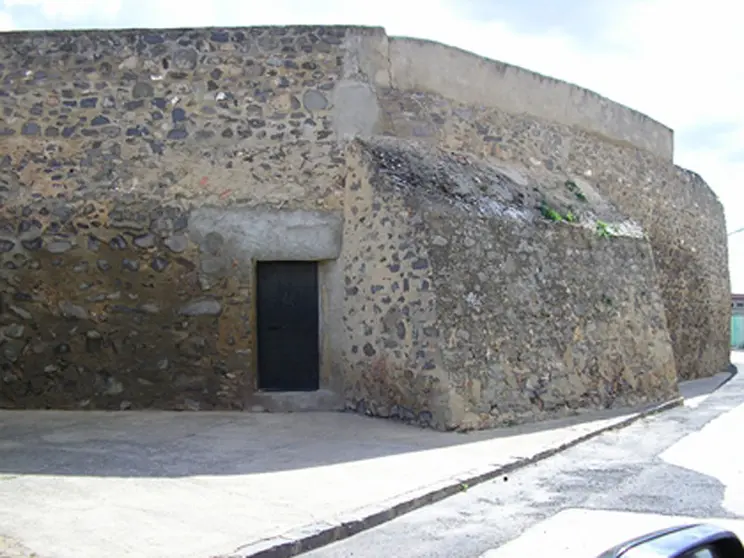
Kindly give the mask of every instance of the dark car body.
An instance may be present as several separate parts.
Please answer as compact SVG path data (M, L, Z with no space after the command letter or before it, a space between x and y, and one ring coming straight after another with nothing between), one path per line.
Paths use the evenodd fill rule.
M738 537L730 531L710 524L693 524L671 527L646 534L618 545L602 553L598 558L744 558L744 548Z

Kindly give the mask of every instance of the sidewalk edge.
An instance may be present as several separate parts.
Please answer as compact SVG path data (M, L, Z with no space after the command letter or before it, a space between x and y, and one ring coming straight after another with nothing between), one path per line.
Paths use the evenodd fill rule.
M533 455L486 471L452 481L446 481L406 500L382 509L377 505L358 511L353 514L357 518L336 523L323 522L308 525L290 532L282 536L274 537L247 545L228 555L214 556L210 558L290 558L347 538L401 516L417 509L437 502L461 492L466 489L491 480L547 458L593 438L605 432L623 428L646 417L680 406L684 403L684 397L678 397L667 402L639 411L616 423L600 427L566 442Z

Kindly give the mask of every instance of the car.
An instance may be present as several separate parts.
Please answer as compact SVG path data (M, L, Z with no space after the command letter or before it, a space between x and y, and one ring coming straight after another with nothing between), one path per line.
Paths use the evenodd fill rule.
M691 524L676 526L652 532L622 543L602 553L596 558L744 558L744 548L738 536L730 531L711 524Z

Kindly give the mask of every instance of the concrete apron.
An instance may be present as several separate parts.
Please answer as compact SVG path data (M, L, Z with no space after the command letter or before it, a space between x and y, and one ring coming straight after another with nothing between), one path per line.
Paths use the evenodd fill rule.
M610 430L622 428L636 421L682 404L684 399L680 398L618 417L596 420L578 425L557 428L541 433L542 437L529 438L537 433L517 435L505 439L483 442L479 452L485 457L492 449L490 463L483 462L477 466L468 467L468 458L462 455L454 461L460 464L461 470L450 476L413 490L400 493L393 497L354 510L328 521L319 521L285 533L277 537L271 537L244 546L229 554L212 556L211 558L289 558L341 540L394 519L404 514L454 495L476 485L504 476L504 481L508 481L507 474L558 453ZM455 456L442 454L431 457L435 467L439 467L439 458L448 461ZM492 459L497 452L505 450L504 459ZM414 475L419 476L418 471L410 471Z
M549 456L610 429L619 428L648 415L680 404L683 398L628 414L594 415L591 419L552 421L541 425L467 434L428 431L387 421L340 413L284 414L219 413L0 411L0 557L81 558L135 556L139 558L290 557L349 536Z

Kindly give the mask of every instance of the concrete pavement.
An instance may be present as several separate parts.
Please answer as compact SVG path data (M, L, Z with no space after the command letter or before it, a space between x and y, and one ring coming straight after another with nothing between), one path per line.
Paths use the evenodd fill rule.
M351 538L305 554L302 558L369 558L404 554L408 558L517 558L547 554L555 558L593 558L606 549L622 541L657 528L690 521L713 522L732 529L744 539L744 450L739 434L744 423L744 375L740 375L708 396L712 383L694 382L685 385L686 405L637 422L621 430L607 432L566 451L428 507L423 508ZM741 363L744 359L739 353L733 357Z
M700 429L686 435L671 445L650 462L641 479L631 480L623 487L601 497L597 494L589 495L581 508L569 508L532 527L520 536L501 547L486 552L481 558L514 558L533 555L548 547L556 558L593 558L616 542L629 539L642 533L679 524L703 522L716 524L731 530L744 540L744 448L738 435L744 420L744 378L738 378L723 397L736 393L740 396L734 400L738 405L719 415ZM656 503L628 505L634 500L653 499ZM575 525L581 525L582 537L576 537ZM659 421L669 420L675 415L659 417Z
M582 422L563 420L532 427L470 434L439 433L385 421L340 413L282 414L118 412L5 412L0 412L0 556L25 557L37 553L40 558L136 557L141 558L206 558L210 556L288 556L379 523L560 450L603 431L638 418L638 414L604 415Z

